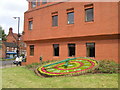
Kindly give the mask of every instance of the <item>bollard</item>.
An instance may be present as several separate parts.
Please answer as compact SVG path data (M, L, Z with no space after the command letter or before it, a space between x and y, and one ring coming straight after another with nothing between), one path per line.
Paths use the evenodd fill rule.
M40 57L40 62L42 65L42 61L43 57L41 55Z

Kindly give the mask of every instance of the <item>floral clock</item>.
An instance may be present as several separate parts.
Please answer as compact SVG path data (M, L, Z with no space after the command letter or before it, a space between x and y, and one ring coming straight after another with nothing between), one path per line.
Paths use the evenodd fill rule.
M68 59L53 63L48 63L50 64L43 65L37 68L37 72L38 71L40 75L47 76L61 76L65 75L63 76L70 75L76 75L85 73L90 71L93 70L98 67L98 61L88 58L78 57L80 58L74 58Z

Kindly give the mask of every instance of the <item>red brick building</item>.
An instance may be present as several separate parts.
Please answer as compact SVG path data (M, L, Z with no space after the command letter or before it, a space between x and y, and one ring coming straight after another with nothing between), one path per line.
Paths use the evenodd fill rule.
M28 11L25 12L24 31L25 32L24 36L24 40L27 44L27 60L26 64L29 64L35 62L40 62L39 59L41 55L43 57L43 61L50 60L62 60L67 58L78 57L88 57L93 58L97 60L113 60L117 62L118 62L119 58L118 51L118 43L119 45L118 39L119 41L118 36L120 32L118 32L119 28L120 14L120 2L47 2L49 3L43 2L45 3L39 2L41 3L35 2L29 2L29 7Z
M13 29L11 28L9 28L9 32L7 36L6 37L7 40L2 42L2 58L12 58L16 56L17 54L16 50L17 52L17 46L18 42L17 44L18 36L18 34L14 33L13 34ZM26 55L26 45L23 41L23 36L22 34L19 40L19 55L23 54Z

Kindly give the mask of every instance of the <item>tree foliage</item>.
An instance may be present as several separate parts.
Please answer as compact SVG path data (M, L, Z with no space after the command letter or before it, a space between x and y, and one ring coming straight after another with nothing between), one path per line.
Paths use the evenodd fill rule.
M6 41L7 39L6 40L6 35L3 28L0 26L0 38L2 41Z

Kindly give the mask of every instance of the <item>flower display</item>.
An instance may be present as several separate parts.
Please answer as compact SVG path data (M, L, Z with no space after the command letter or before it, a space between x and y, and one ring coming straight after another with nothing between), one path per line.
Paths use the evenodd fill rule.
M50 76L56 76L71 75L76 75L85 73L90 71L98 67L98 61L88 58L78 57L80 58L74 58L68 59L53 63L45 65L43 65L37 68L37 69L41 75Z

